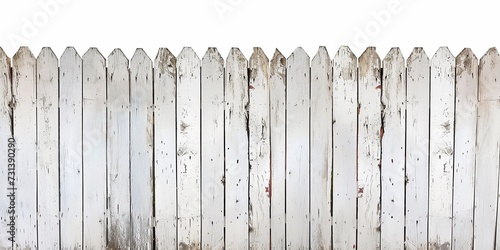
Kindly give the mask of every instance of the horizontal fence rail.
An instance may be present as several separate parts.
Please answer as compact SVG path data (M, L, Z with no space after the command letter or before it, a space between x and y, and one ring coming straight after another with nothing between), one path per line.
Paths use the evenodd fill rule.
M69 46L59 59L50 48L43 48L37 58L24 46L10 59L0 47L0 180L0 248L33 249L388 249L495 249L500 241L499 215L500 115L500 55L493 47L479 60L469 48L455 56L443 46L430 59L422 48L415 48L406 60L398 48L394 48L382 59L372 46L357 58L347 46L342 46L332 57L324 46L312 58L300 47L286 58L277 49L271 59L258 47L248 59L235 47L224 60L216 48L209 48L202 59L188 46L176 57L167 48L161 48L153 60L140 48L130 60L117 48L106 58L94 47L81 56Z

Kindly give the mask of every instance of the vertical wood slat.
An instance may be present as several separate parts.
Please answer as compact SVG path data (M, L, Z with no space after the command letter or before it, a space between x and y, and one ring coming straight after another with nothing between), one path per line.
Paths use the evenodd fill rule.
M68 249L83 248L83 197L82 146L82 99L83 95L82 76L82 59L73 47L67 47L60 59L59 84L59 123L60 153L59 157L60 179L60 194L61 218L60 227L61 235L60 243L62 249Z
M184 48L178 57L177 72L178 72L177 79L177 119L176 123L177 129L177 185L178 229L178 247L182 249L189 248L200 248L201 236L201 215L200 192L201 184L200 176L201 170L200 165L201 161L200 152L201 148L200 144L201 138L200 131L200 82L201 64L200 60L192 48Z
M332 245L331 242L331 219L332 165L332 124L333 120L332 113L333 96L332 83L332 66L330 58L325 47L320 47L317 53L311 63L311 94L310 103L311 107L310 130L310 200L311 221L310 246L313 249L330 249Z
M358 155L357 159L358 163L358 212L358 240L357 247L360 249L366 249L374 247L380 248L380 216L381 212L380 195L381 140L383 135L383 130L381 118L381 88L380 59L373 47L368 47L359 59L359 69L358 96L359 100L358 125Z
M225 153L226 157L225 168L225 245L226 249L248 249L248 176L249 172L248 165L248 103L249 99L248 94L248 62L240 50L232 47L226 60L225 85L225 98L226 102L225 117Z
M268 192L271 200L271 248L276 249L286 249L285 232L285 181L286 173L285 164L286 160L285 155L285 121L286 85L286 58L277 50L276 50L270 63L270 76L269 80L270 84L270 138L271 170L271 190Z
M429 123L430 65L429 59L422 48L415 48L407 60L407 93L406 100L407 104L406 129L406 174L405 178L406 186L406 201L405 205L406 211L406 232L405 247L408 249L427 249L428 195L428 161L429 139Z
M130 183L131 223L131 248L153 249L153 160L153 66L152 62L143 49L137 49L130 63L130 161Z
M269 60L261 48L255 48L249 62L249 119L248 123L249 131L249 183L249 249L262 249L269 248L270 238L270 190L271 186L270 177L271 164L270 160L269 107Z
M493 218L497 218L498 208L499 163L500 155L500 137L497 130L500 126L500 98L498 94L500 91L500 85L497 83L500 78L500 71L498 67L500 63L500 56L495 48L490 48L480 60L478 77L479 83L479 97L477 125L477 142L475 183L474 238L474 249L493 249L498 242L498 237L495 232L498 224Z
M431 63L431 76L430 117L429 176L429 232L428 243L430 249L447 249L451 247L452 211L452 191L454 147L453 148L454 125L455 81L455 59L449 50L445 47L441 47L432 58Z
M16 152L16 184L17 188L16 193L16 242L17 248L25 249L26 248L36 249L38 247L37 238L37 205L36 196L37 194L36 157L36 117L37 113L36 104L36 59L27 47L21 47L13 58L12 72L13 80L14 124L14 134L17 145Z
M82 57L83 62L82 69L83 73L82 129L83 191L83 247L101 249L106 247L107 192L106 161L106 82L106 60L96 48L90 48Z
M58 86L59 82L58 59L50 48L44 47L41 51L37 59L37 81L36 85L37 107L37 147L36 151L37 159L37 181L38 185L37 189L38 233L38 247L42 249L55 249L59 248L59 233L54 233L59 231L59 143L59 119L58 115L59 101L59 93Z
M11 61L0 46L0 92L1 96L0 103L0 162L6 164L0 170L0 178L5 185L5 187L0 188L0 194L2 198L0 201L0 220L2 223L0 226L0 248L6 249L12 246L12 242L8 238L15 236L15 232L10 233L10 231L11 217L13 213L11 206L11 199L14 199L11 194L10 185L11 178L16 178L8 173L15 171L15 162L8 162L9 154L16 153L18 152L12 152L13 147L9 147L9 139L12 138L12 110L10 106L12 101L12 92Z
M201 132L202 136L201 145L201 159L202 209L203 213L202 218L202 248L213 249L222 249L224 246L224 105L224 61L216 48L209 48L204 56L202 60L201 85L201 103L202 111L201 115L202 121Z
M347 249L356 248L356 218L357 176L356 161L357 141L357 118L358 106L357 93L358 89L357 80L358 76L357 67L357 58L347 46L340 47L333 60L333 172L333 245L335 249Z
M154 137L154 145L155 183L154 187L155 217L156 249L171 249L177 247L177 204L176 196L177 180L176 171L177 167L176 158L176 90L177 69L175 56L166 48L160 48L156 57L154 65Z
M108 247L113 248L130 248L131 244L130 215L130 156L129 152L130 118L129 67L128 69L129 62L121 50L115 48L108 58L107 83L107 163L108 189L108 206L109 210L108 229Z
M303 49L298 47L287 60L287 93L286 116L286 164L286 226L287 247L292 249L309 248L309 222L310 218L309 209L309 178L310 174L309 163L309 122L310 114L309 109L310 87L310 58Z
M393 47L383 61L382 92L383 120L382 154L381 177L382 182L381 205L381 249L404 249L405 207L405 140L406 110L406 80L405 61L399 49Z
M476 57L470 49L465 49L456 57L456 80L455 121L455 129L454 144L455 150L453 184L453 226L452 231L453 239L452 246L456 249L472 249L473 245L474 182L475 170L476 142L476 137L478 93L478 62Z

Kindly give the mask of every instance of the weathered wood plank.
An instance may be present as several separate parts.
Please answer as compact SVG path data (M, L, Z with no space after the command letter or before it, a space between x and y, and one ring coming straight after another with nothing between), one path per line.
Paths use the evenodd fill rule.
M399 48L392 48L383 61L382 90L383 122L382 153L381 178L382 183L381 200L382 204L381 217L381 249L404 249L405 207L405 146L406 104L406 80L405 61Z
M455 59L447 47L441 47L432 58L431 65L430 127L429 162L429 208L428 243L430 249L447 249L451 248L452 212L453 170L454 144L453 146L454 126L455 90Z
M153 249L153 151L153 67L152 62L143 49L137 49L132 58L130 64L130 140L130 179L131 225L131 246L134 250L138 248L145 249Z
M276 50L270 63L270 76L269 80L270 84L270 143L271 165L271 187L269 194L271 201L271 249L286 249L285 234L285 179L286 175L285 140L285 120L286 86L286 58L277 50Z
M356 219L357 175L356 162L357 140L357 113L358 107L357 92L358 88L357 79L358 75L357 70L357 59L350 49L345 46L341 46L337 52L333 61L333 160L333 247L336 249L347 249L356 248Z
M381 86L380 59L376 52L374 47L368 47L358 60L359 66L358 101L359 105L358 122L358 175L358 224L357 228L358 232L358 249L380 248L380 194L381 140L383 136L381 98Z
M27 47L21 47L13 58L12 72L13 80L13 91L14 117L13 121L14 125L14 135L17 143L16 154L16 184L17 188L16 193L16 243L17 248L24 249L28 248L37 249L37 196L36 147L36 100L36 59Z
M407 87L406 142L406 214L406 239L405 247L408 249L427 249L428 194L428 171L429 129L429 121L430 67L430 63L429 59L422 48L415 48L411 54L407 61Z
M474 249L493 249L498 242L497 229L497 221L492 218L497 218L498 208L498 191L499 181L500 137L497 130L500 126L500 97L496 95L500 92L500 85L498 85L498 79L500 79L500 71L498 67L500 64L500 56L495 48L490 48L480 60L479 65L479 85L478 89L479 93L479 99L477 127L477 141L475 187L474 192L475 196L474 225Z
M107 161L108 193L108 248L130 248L131 244L130 203L130 156L129 152L130 146L129 142L130 128L130 87L129 75L128 60L120 49L114 49L108 58L107 83Z
M309 161L309 123L310 71L310 58L303 49L299 47L287 59L287 94L286 98L287 102L286 107L286 160L287 164L286 171L286 221L287 225L286 230L287 248L296 249L302 249L309 248L309 223L310 219L309 208L309 178L310 174Z
M310 203L311 218L310 247L313 249L329 249L332 247L331 238L331 220L332 164L332 124L333 120L332 113L333 96L332 83L332 77L333 69L330 57L325 47L320 47L317 53L311 63L311 96L310 103L311 107L310 122Z
M82 103L83 109L82 137L83 171L83 240L85 248L89 248L102 249L106 247L107 192L106 159L106 60L96 48L91 48L82 56L83 62L83 99Z
M225 98L226 102L225 119L225 152L226 156L225 169L225 209L226 213L225 224L225 244L227 249L248 249L248 176L249 172L248 151L248 104L249 100L248 93L248 62L240 50L232 47L226 60L225 85Z
M0 168L0 178L5 185L6 186L0 189L1 200L0 198L0 221L2 221L0 228L0 248L7 249L13 245L12 241L9 241L9 238L15 236L15 231L10 232L11 216L15 216L14 212L11 205L11 199L16 199L11 194L9 177L15 177L15 170L16 162L14 157L14 162L9 162L9 158L15 156L14 142L9 148L9 144L13 137L12 122L12 110L11 106L12 98L12 86L11 65L11 61L0 46L0 92L1 96L0 105L0 162L5 163L4 167Z
M61 220L60 224L61 240L60 238L61 249L72 249L83 248L83 197L82 148L83 144L82 135L82 100L83 96L82 87L82 59L73 47L67 47L60 59L59 82L59 126L60 152L59 156L60 180L60 202Z
M44 47L41 51L37 59L37 133L37 181L38 185L37 190L38 224L38 247L42 249L55 249L59 248L59 234L54 232L59 232L59 123L58 111L59 106L59 92L58 88L59 81L58 60L56 56L50 48Z
M201 130L202 137L201 144L201 159L202 171L201 175L202 181L202 236L202 248L213 249L222 249L224 246L224 105L224 61L216 48L209 48L202 59L201 86L202 125Z
M201 132L200 111L200 71L201 61L193 50L187 47L183 49L178 57L177 72L178 72L177 79L178 86L177 93L177 154L177 185L178 229L178 247L182 249L196 249L200 248L201 236L201 206L200 194L201 190L200 169Z
M156 224L155 228L156 242L156 249L172 249L177 247L177 205L175 197L177 192L176 159L176 83L177 76L176 58L167 48L160 48L155 60L154 71L154 146L155 153L154 155L155 173L155 197L154 195Z
M455 249L472 249L473 245L473 227L474 193L475 160L476 150L476 140L478 92L478 62L476 57L470 49L465 49L456 57L456 85L455 116L455 136L454 138L455 150L453 185L453 240L452 247Z
M270 160L269 104L269 60L261 48L255 48L249 62L249 162L250 166L249 183L249 247L252 249L262 249L269 248L270 238L270 178L271 164Z

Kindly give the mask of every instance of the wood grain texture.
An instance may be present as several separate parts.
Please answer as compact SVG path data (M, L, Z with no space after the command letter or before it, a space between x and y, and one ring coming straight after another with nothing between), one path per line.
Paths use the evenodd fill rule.
M177 202L176 198L177 180L176 171L177 167L176 158L176 121L175 117L176 111L176 93L177 73L176 58L167 48L160 48L157 54L154 64L154 153L154 167L155 177L154 187L155 217L156 249L169 249L177 247Z
M357 66L357 58L348 47L342 45L337 52L333 60L333 181L333 245L334 249L350 249L356 247L356 227L357 229L356 217L357 177L356 161L357 141L357 123L358 101L357 94L358 88L357 79L358 75Z
M358 164L358 229L358 242L357 246L359 249L380 248L380 217L381 215L380 192L381 142L383 134L382 120L381 89L380 59L373 47L368 47L358 60L359 65L358 100L359 105L358 122L358 158L357 156Z
M310 174L309 161L309 121L310 113L309 109L310 85L310 58L303 49L299 47L287 58L287 82L286 127L286 160L287 164L286 171L286 219L287 225L286 230L287 244L287 248L296 249L309 248L309 223L310 219L309 208L309 178Z
M60 204L61 208L60 221L61 234L60 243L62 249L68 249L83 248L83 179L82 158L83 154L82 149L83 145L82 134L82 122L83 74L83 64L82 59L73 47L68 47L61 56L59 74L59 141L60 195Z
M200 94L200 68L201 64L200 60L194 51L187 47L183 49L178 57L177 70L177 119L176 123L177 133L177 185L178 229L178 247L182 249L199 249L201 242L201 206L200 191L201 193L200 164L201 160L200 153L201 148Z
M225 83L225 98L226 102L225 117L225 153L226 157L225 168L225 209L226 213L225 222L225 247L228 249L248 249L248 177L249 173L248 130L248 61L238 48L232 48L226 60Z
M456 58L456 74L455 125L454 148L455 156L454 160L453 191L453 237L452 248L457 249L472 249L473 245L474 182L475 170L477 117L478 93L478 61L476 57L470 49L464 49Z
M130 179L131 225L131 248L153 249L153 140L153 65L151 60L143 49L137 49L132 58L130 64L130 146Z
M383 124L382 151L381 180L382 184L381 197L381 249L404 249L405 209L405 152L406 98L406 81L405 60L399 48L392 48L383 61L382 90Z
M108 222L108 248L130 248L131 244L130 181L130 156L129 152L130 146L130 88L129 61L120 49L115 49L108 57L107 84L107 160L108 196L108 209L109 213Z
M422 48L415 48L407 60L407 95L406 99L407 103L406 126L406 201L405 205L406 209L406 232L405 247L408 249L427 249L428 200L428 161L429 139L429 126L430 64L429 59Z
M271 188L270 192L271 204L271 248L276 249L282 249L286 248L285 233L285 179L286 175L285 138L286 77L286 59L279 50L276 50L270 63L270 76L269 80L270 86L270 137L271 171Z
M106 60L96 48L91 48L82 56L83 62L83 96L82 107L83 105L82 125L83 183L83 243L85 248L92 248L101 249L106 247L107 196L106 155L106 80Z
M0 194L2 198L0 201L0 221L4 222L0 226L0 248L5 249L12 247L12 243L8 238L13 236L7 231L11 231L9 225L11 221L12 209L9 209L11 200L10 192L7 188L10 182L9 177L15 177L8 173L12 171L12 167L15 167L15 162L8 162L9 156L17 152L9 152L9 138L13 138L12 121L12 110L11 106L12 98L12 86L11 63L10 59L0 46L0 92L1 96L0 103L0 142L0 162L5 163L4 167L0 168L0 179L4 181L6 187L0 189Z
M431 69L430 124L429 164L429 232L428 241L430 249L451 249L452 209L453 173L454 143L453 145L454 127L455 91L455 59L447 47L441 47L432 58L431 63Z
M17 216L16 225L16 247L20 249L34 249L38 248L37 237L37 183L36 144L37 140L36 131L36 116L37 112L36 105L36 59L27 47L21 47L13 58L12 70L13 84L13 98L14 108L13 112L14 134L17 143L16 154L16 183L17 187L16 198L16 212Z
M249 61L249 148L249 165L250 163L249 184L249 249L262 249L269 248L270 238L270 190L271 186L270 177L271 166L269 120L270 94L269 89L269 60L261 48L254 48L253 53Z
M204 56L202 60L201 85L202 125L201 129L202 137L201 143L202 187L202 248L213 249L222 249L224 246L224 109L225 105L224 100L224 61L216 48L209 48Z
M500 56L495 48L490 48L480 60L479 65L479 84L478 89L479 93L479 97L477 125L477 147L476 158L475 191L474 230L474 249L493 249L498 239L496 228L497 223L493 218L497 218L498 208L499 165L500 151L500 137L498 134L498 127L500 127L500 98L495 97L495 92L500 92L500 87L497 82L500 77L499 64L500 66Z
M311 218L310 247L313 249L331 249L332 245L331 240L331 221L332 217L331 213L332 171L332 126L333 120L332 113L333 95L332 84L332 77L333 69L330 57L325 47L320 47L317 53L312 60L311 65L311 92L310 105L311 109L310 120L310 204Z

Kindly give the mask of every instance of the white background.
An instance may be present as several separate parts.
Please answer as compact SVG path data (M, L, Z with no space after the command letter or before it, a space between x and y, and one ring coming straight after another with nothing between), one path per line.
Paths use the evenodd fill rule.
M400 47L406 58L414 46L424 47L430 58L439 46L447 45L455 56L465 47L471 47L478 57L482 56L489 47L500 45L500 9L496 1L475 0L470 2L429 0L382 0L368 1L352 0L338 1L316 0L171 0L163 1L143 0L139 1L73 0L0 0L0 45L11 58L20 45L28 45L36 57L43 46L50 46L59 57L66 46L74 46L81 55L90 47L98 47L104 56L109 55L113 48L120 47L130 59L137 47L144 48L151 58L155 58L158 47L166 47L178 56L183 46L192 46L201 58L208 47L213 46L218 48L225 59L230 47L239 47L248 58L254 46L262 47L269 57L278 49L287 57L298 46L302 46L311 57L316 53L318 46L325 45L332 57L340 45L349 45L358 57L368 45L375 46L382 59L391 47Z

